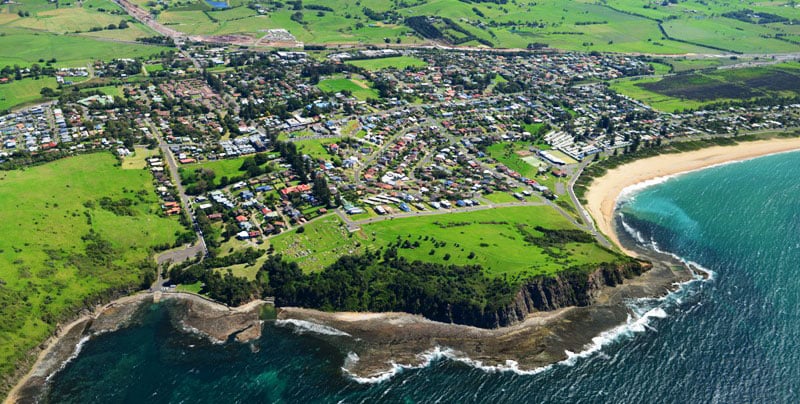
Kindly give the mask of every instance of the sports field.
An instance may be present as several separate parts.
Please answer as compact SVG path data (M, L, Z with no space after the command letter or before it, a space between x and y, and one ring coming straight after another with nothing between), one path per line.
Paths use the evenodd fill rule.
M372 71L380 70L388 68L392 68L401 70L410 67L423 67L427 65L427 63L420 59L408 56L400 56L394 57L376 59L360 60L350 61L346 63Z

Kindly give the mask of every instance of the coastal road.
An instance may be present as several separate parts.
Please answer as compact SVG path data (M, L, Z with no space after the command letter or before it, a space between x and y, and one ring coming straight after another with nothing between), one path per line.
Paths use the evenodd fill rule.
M598 242L605 247L609 248L613 248L613 246L605 236L597 229L591 216L586 211L574 193L574 185L584 170L586 166L591 162L587 159L579 165L577 172L573 174L568 183L567 190L569 195L581 218L585 224L587 231L591 232Z

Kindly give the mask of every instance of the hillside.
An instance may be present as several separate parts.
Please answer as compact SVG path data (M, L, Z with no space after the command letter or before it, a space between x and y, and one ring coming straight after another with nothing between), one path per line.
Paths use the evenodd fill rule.
M544 46L563 49L589 51L638 52L661 54L706 53L776 53L797 51L800 43L800 30L795 22L800 18L800 12L788 2L757 1L742 5L721 1L686 0L665 2L634 0L610 0L599 2L584 0L562 1L553 0L521 1L420 0L393 2L387 0L349 1L248 1L208 2L204 0L155 2L138 0L133 2L155 15L158 23L189 35L219 35L242 34L260 39L269 29L286 29L300 42L308 44L392 44L410 45L435 42L448 45L517 48Z

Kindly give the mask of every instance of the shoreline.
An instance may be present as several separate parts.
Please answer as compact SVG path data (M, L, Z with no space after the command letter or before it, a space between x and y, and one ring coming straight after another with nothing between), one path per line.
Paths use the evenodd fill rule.
M4 404L24 402L38 402L45 391L47 381L67 364L79 350L85 339L107 332L113 332L129 325L137 311L145 304L172 300L183 304L180 318L176 320L185 332L196 332L214 341L225 341L231 338L243 343L261 337L261 325L260 314L262 306L269 303L262 300L255 300L237 307L229 307L194 294L182 292L154 293L138 292L95 307L91 312L85 311L66 325L56 327L56 332L40 345L40 350L34 363L29 371L17 381L4 400Z
M551 311L533 312L519 323L505 327L490 329L432 321L419 315L394 312L381 313L367 312L325 312L304 308L288 307L278 308L277 325L292 330L298 334L306 334L336 346L346 359L341 369L350 379L360 383L374 383L386 380L404 369L414 369L426 366L433 359L445 357L490 372L515 372L521 374L535 374L561 363L570 363L574 358L591 354L622 335L645 331L647 322L664 312L660 304L641 316L632 315L629 302L639 299L660 298L703 276L672 257L641 249L641 254L654 262L652 269L619 285L602 287L593 303L587 306L570 306Z
M446 357L495 371L536 372L571 358L571 354L592 346L603 334L625 326L629 310L624 302L632 299L664 296L697 277L698 273L673 257L639 247L619 232L614 213L620 198L634 186L646 186L651 182L715 166L800 150L800 138L779 138L741 143L733 146L717 146L681 153L667 154L636 160L613 169L593 180L587 191L585 208L595 221L598 229L627 255L653 261L654 269L614 287L604 287L592 305L581 307L568 307L552 311L532 313L523 321L507 327L488 329L437 322L406 313L372 313L324 312L308 309L287 307L279 309L278 320L300 332L309 332L324 340L333 340L348 358L342 369L356 381L369 382L384 380L399 369L419 367L430 361L431 357ZM42 393L47 379L61 369L75 352L79 341L87 336L122 328L142 303L171 299L188 302L206 309L205 319L212 323L221 323L220 319L251 314L266 302L256 300L234 309L189 293L149 293L141 292L114 300L82 314L65 326L57 326L56 333L43 342L33 367L15 384L3 403L25 402L35 397L30 391ZM232 328L227 324L207 324L204 330L194 329L217 341ZM254 327L251 320L248 326L237 330L245 340L260 337L260 327ZM320 333L304 326L305 321L345 333ZM351 361L349 353L354 353L357 359ZM351 341L343 343L343 335Z
M771 155L796 151L800 151L800 138L778 138L744 142L731 146L714 146L688 152L665 154L632 161L610 170L601 177L595 178L589 186L585 196L586 202L584 206L595 222L599 231L626 254L635 257L643 255L640 250L631 248L620 241L616 220L614 214L619 200L625 192L635 186L646 186L651 182L725 164L734 163Z

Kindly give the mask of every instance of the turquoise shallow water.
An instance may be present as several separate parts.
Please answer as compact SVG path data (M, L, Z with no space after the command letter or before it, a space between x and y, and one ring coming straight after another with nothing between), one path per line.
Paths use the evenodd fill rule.
M635 312L657 314L605 336L601 350L534 375L485 371L445 359L434 360L429 367L403 371L386 382L359 385L339 370L346 357L332 346L309 335L296 335L291 329L266 325L256 353L249 345L232 344L215 345L173 329L162 306L153 306L146 314L141 325L96 337L85 344L80 354L52 379L49 402L442 402L598 402L657 403L718 402L723 403L800 402L800 181L800 153L790 153L722 166L684 175L638 192L619 209L626 224L643 242L701 265L714 273L710 281L695 281L664 300L631 302Z

